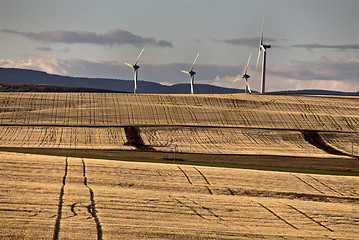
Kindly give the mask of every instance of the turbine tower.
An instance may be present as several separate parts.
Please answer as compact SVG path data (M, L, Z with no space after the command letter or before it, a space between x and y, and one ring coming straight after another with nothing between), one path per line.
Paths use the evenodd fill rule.
M268 48L271 48L271 45L264 45L263 42L263 31L264 21L263 19L261 34L259 46L259 50L257 60L256 69L258 66L258 64L261 52L263 49L263 57L262 66L261 83L261 94L264 94L265 92L265 81L266 63L266 53Z
M246 86L245 87L245 93L249 92L251 95L251 90L248 83L248 79L250 78L250 74L249 76L247 73L248 68L252 53L251 53L248 60L246 67L244 69L242 76L239 78L234 79L236 80L232 80L235 82L241 79L244 79L245 81Z
M193 69L199 55L199 52L196 57L190 70L191 71L186 71L182 70L182 72L188 74L190 77L191 90L191 94L194 94L194 88L193 90L194 80L194 75L197 73L193 71Z
M132 67L133 68L134 76L134 94L136 94L137 88L137 83L138 73L138 69L140 68L137 64L141 55L144 50L143 48L142 50L139 54L137 59L134 63L133 65L129 63L126 62L125 64L128 66Z

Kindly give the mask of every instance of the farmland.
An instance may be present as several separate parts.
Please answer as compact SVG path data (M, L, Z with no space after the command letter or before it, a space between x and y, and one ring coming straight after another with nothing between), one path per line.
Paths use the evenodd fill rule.
M0 97L0 239L212 239L353 239L359 235L359 181L357 176L318 175L299 170L324 170L339 174L359 175L359 97L325 97L321 96L236 94L230 95L167 95L100 93L20 93L2 93ZM283 172L238 169L248 168L279 167ZM229 166L238 168L207 167L209 166Z
M344 156L359 153L359 106L357 97L346 98L285 95L248 95L244 94L224 95L142 95L106 93L2 93L0 100L0 147L39 148L96 149L136 150L140 146L149 146L153 151L170 152L174 151L186 153L264 155L275 155L313 157L332 157L331 149L338 150L336 156Z
M358 236L359 214L359 181L357 177L315 175L292 173L267 172L252 170L230 169L171 164L139 163L90 159L55 157L15 153L1 153L1 181L0 185L1 195L0 209L2 216L0 227L0 238L5 239L167 239L300 239L353 239Z

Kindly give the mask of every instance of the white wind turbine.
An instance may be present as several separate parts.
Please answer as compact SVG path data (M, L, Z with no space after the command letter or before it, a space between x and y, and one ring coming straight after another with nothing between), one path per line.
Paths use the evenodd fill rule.
M182 70L182 72L188 74L190 77L191 90L191 94L194 94L194 88L193 90L194 80L194 75L197 73L193 71L193 69L199 55L199 52L196 57L190 70L191 71L186 71Z
M245 81L246 86L245 87L245 92L246 94L249 90L249 93L251 93L251 90L248 83L248 79L250 78L250 74L249 76L247 73L248 68L252 53L251 53L248 60L246 67L244 69L242 76L233 80L235 82L241 79L244 79Z
M259 49L257 61L256 68L258 67L258 64L261 52L263 49L263 59L262 66L261 83L261 94L264 94L265 92L265 81L266 63L266 53L268 48L271 48L271 45L264 45L263 42L263 31L264 21L263 19L261 34L259 46Z
M137 64L141 55L144 50L145 49L142 49L136 60L133 65L129 63L126 62L125 64L128 66L132 67L133 68L134 76L134 93L136 93L137 89L137 83L138 73L138 69L140 68Z

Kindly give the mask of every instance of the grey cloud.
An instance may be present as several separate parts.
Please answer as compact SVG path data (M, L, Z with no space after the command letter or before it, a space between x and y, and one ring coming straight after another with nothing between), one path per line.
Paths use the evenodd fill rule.
M50 52L53 50L49 47L36 47L35 50L44 51Z
M290 47L299 48L304 48L308 50L317 49L330 49L347 50L359 50L359 44L352 44L334 45L316 44L296 44L298 45L293 45Z
M333 80L350 79L358 81L359 71L359 60L332 60L323 58L318 60L312 61L295 61L289 66L273 66L268 68L269 74L281 77L290 79L307 80Z
M116 45L126 45L142 46L147 45L161 47L173 47L173 44L171 42L164 40L156 40L156 38L150 37L143 37L134 34L128 31L123 30L119 29L114 29L110 30L103 34L98 34L93 32L83 31L74 31L64 30L46 31L37 33L31 32L23 32L6 29L1 29L1 32L5 33L14 34L26 37L32 40L41 42L50 43L67 43L65 44L84 43L102 45L107 45L111 46Z
M241 46L254 47L258 47L259 43L259 37L254 37L256 38L238 38L222 40L215 39L215 41L225 43L232 45ZM277 40L272 38L264 38L264 42L267 44L274 43L272 42L277 42Z

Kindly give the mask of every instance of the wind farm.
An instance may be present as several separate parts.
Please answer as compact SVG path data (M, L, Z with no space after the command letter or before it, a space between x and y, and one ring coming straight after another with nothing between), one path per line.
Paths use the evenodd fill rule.
M0 239L216 239L358 239L359 233L359 94L355 93L358 73L357 43L351 43L356 37L357 4L332 1L324 4L313 1L302 3L282 1L150 1L140 0L136 2L111 0L99 3L80 0L65 4L55 1L48 1L40 5L20 0L0 2L2 11L0 75ZM317 92L294 92L308 89L322 90Z

